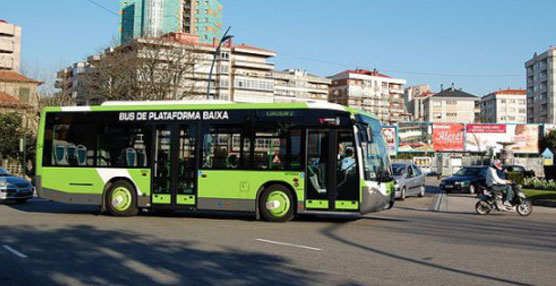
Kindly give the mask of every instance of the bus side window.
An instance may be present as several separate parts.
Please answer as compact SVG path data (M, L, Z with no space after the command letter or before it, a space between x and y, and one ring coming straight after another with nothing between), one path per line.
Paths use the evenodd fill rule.
M255 141L254 167L258 170L301 170L301 130L291 130L287 124L266 123L259 123L255 125Z
M71 115L66 115L59 121L65 121L64 124L53 124L53 134L50 148L52 153L50 160L50 164L53 166L94 166L94 151L96 142L96 125L91 123L73 122Z
M224 130L220 130L203 135L203 147L202 168L211 169L240 169L242 158L241 153L242 147L241 134ZM249 149L244 146L243 149L247 149L246 153Z
M151 138L150 129L144 126L105 125L101 133L99 140L99 145L97 151L97 162L98 166L103 166L127 168L143 168L149 166L148 156Z

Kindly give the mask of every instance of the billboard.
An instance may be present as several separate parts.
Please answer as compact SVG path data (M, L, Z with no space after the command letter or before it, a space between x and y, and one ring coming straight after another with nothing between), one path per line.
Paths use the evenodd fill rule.
M382 129L382 134L384 139L386 143L387 151L390 156L396 156L397 154L398 143L397 128L394 126L383 126Z
M492 148L498 153L503 149L503 145L508 145L508 149L515 153L520 153L524 154L529 153L539 153L539 135L540 129L539 125L534 125L490 124L468 124L466 128L465 145L465 150L469 152L486 152Z
M400 123L398 133L399 141L399 145L398 152L434 152L433 144L432 139L432 124L428 123Z
M464 136L465 124L436 123L435 123L433 125L433 142L434 150L438 152L464 152Z

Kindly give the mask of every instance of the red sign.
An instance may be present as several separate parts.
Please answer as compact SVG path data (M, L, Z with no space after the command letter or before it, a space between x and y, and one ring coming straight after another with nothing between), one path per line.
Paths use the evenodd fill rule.
M506 125L496 124L468 124L467 127L467 133L506 133Z
M433 143L435 151L464 151L464 124L450 124L435 123L433 126Z

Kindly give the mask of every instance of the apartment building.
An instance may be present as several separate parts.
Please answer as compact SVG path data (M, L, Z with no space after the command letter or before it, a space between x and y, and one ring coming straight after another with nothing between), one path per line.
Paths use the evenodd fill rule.
M120 43L126 43L135 38L146 37L158 37L168 33L188 33L198 35L201 42L210 43L219 40L222 32L223 14L222 4L217 0L120 0Z
M270 103L274 102L274 84L275 80L273 76L274 64L268 60L276 56L275 52L243 44L234 44L228 41L222 47L216 60L211 80L210 99L227 100L238 102L249 102ZM139 49L129 49L133 46L144 47L149 46L154 49L158 46L188 49L193 53L193 68L183 75L180 85L175 93L167 95L167 99L183 100L196 99L206 99L210 70L217 44L209 44L201 42L198 35L183 33L170 33L156 40L141 38L135 39L130 42L115 49L109 49L104 52L104 56L117 51L124 51L130 59L142 56ZM96 97L82 89L84 76L95 66L95 62L103 61L103 55L89 56L87 62L77 63L63 70L58 73L57 86L62 92L75 98L78 104L83 105L96 103Z
M290 70L279 71L275 71L272 73L274 80L274 102L288 103L289 102L312 101L320 101L327 102L331 80L327 78L320 77L310 74L305 71L297 69L288 69Z
M550 47L548 50L540 54L535 53L533 57L525 63L527 87L527 123L541 123L556 124L556 104L555 99L556 93L554 85L556 81L555 65L556 61L556 48Z
M421 85L413 86L406 88L404 92L404 102L408 112L411 114L411 120L416 121L424 121L425 117L424 108L424 101L431 96L436 93L432 92L430 86L425 84L426 85Z
M496 91L482 97L479 104L480 106L480 121L490 123L527 123L527 95L526 90L518 89L505 89Z
M4 20L0 20L0 70L6 70L18 72L20 71L20 64L21 42L21 27L14 25L9 23Z
M82 79L90 69L91 63L87 61L81 61L83 62L78 62L62 70L58 71L56 75L57 79L54 83L55 88L59 89L59 93L63 94L65 96L77 99L79 103L83 105L87 104L87 99L85 96L85 92Z
M392 124L404 121L409 121L410 114L406 112L403 99L404 91L402 86L406 84L406 80L394 78L380 73L376 70L371 70L357 69L355 70L347 70L333 76L329 77L332 81L329 97L329 101L337 103L361 110L373 114L385 124Z
M476 102L480 100L478 97L455 88L452 83L452 87L448 89L442 89L441 92L427 98L424 102L424 109L425 117L423 121L439 123L471 123L475 122L477 110L476 107Z

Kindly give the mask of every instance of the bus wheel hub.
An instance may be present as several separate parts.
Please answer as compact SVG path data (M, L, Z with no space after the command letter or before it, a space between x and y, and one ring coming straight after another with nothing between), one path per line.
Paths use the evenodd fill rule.
M270 201L266 203L266 208L269 210L274 210L280 208L280 201L276 200L272 200L274 201Z

